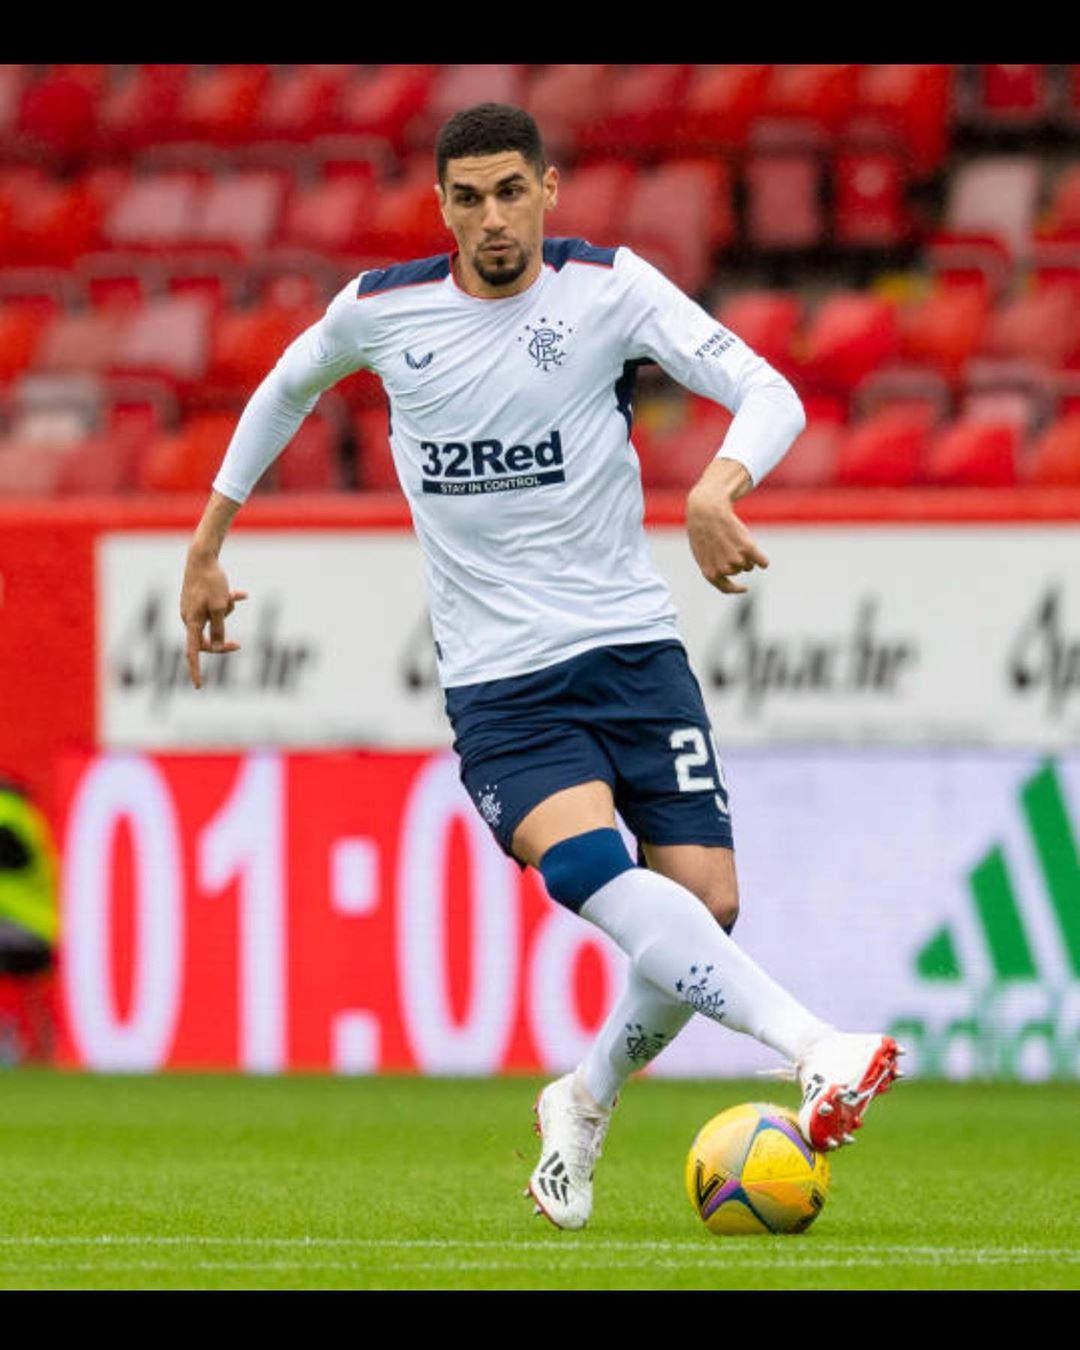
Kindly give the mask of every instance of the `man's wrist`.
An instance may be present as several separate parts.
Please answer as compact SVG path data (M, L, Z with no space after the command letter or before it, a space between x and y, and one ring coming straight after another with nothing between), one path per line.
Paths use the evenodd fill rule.
M753 481L747 468L739 461L718 455L706 468L692 491L698 491L711 497L723 496L732 504L753 488Z

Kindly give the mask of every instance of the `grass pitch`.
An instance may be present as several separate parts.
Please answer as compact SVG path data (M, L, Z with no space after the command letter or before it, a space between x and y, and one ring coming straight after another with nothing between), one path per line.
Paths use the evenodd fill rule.
M5 1182L0 1214L0 1289L191 1290L713 1290L1080 1289L1080 1085L950 1085L906 1081L873 1106L857 1144L835 1155L829 1203L806 1235L716 1239L701 1226L682 1191L684 1155L699 1125L724 1107L749 1099L795 1103L795 1088L758 1082L637 1082L624 1094L597 1174L595 1218L582 1233L562 1233L535 1217L521 1192L537 1156L531 1109L539 1081L232 1077L222 1076L102 1077L19 1070L0 1074L0 1132Z

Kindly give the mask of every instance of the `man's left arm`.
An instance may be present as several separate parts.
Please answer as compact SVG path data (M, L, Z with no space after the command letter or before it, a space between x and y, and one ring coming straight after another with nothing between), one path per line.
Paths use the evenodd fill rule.
M727 407L735 415L722 443L687 497L687 527L692 552L706 580L726 593L743 593L747 589L731 578L769 563L734 510L735 503L761 481L784 456L806 424L802 403L789 381L643 259L631 254L625 261L641 309L634 339L636 354L652 356L678 383Z

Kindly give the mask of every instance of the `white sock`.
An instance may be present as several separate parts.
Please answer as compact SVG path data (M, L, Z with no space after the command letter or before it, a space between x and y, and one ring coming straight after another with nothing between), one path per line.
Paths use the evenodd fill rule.
M633 969L661 993L733 1029L750 1035L795 1062L808 1046L830 1028L799 1004L731 940L696 896L676 882L642 867L624 872L603 886L581 906L581 915L608 934L630 958Z
M582 1081L598 1105L610 1109L618 1092L627 1079L657 1056L678 1034L692 1017L694 1010L684 1002L667 996L632 966L625 986L580 1067Z

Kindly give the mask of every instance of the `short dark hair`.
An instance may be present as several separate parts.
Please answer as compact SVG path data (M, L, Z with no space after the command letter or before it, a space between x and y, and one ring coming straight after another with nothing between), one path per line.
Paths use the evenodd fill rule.
M533 118L524 110L512 105L486 102L455 113L439 130L435 146L438 181L443 184L447 162L451 159L498 153L504 151L518 151L541 179L545 169L545 158L540 132Z

